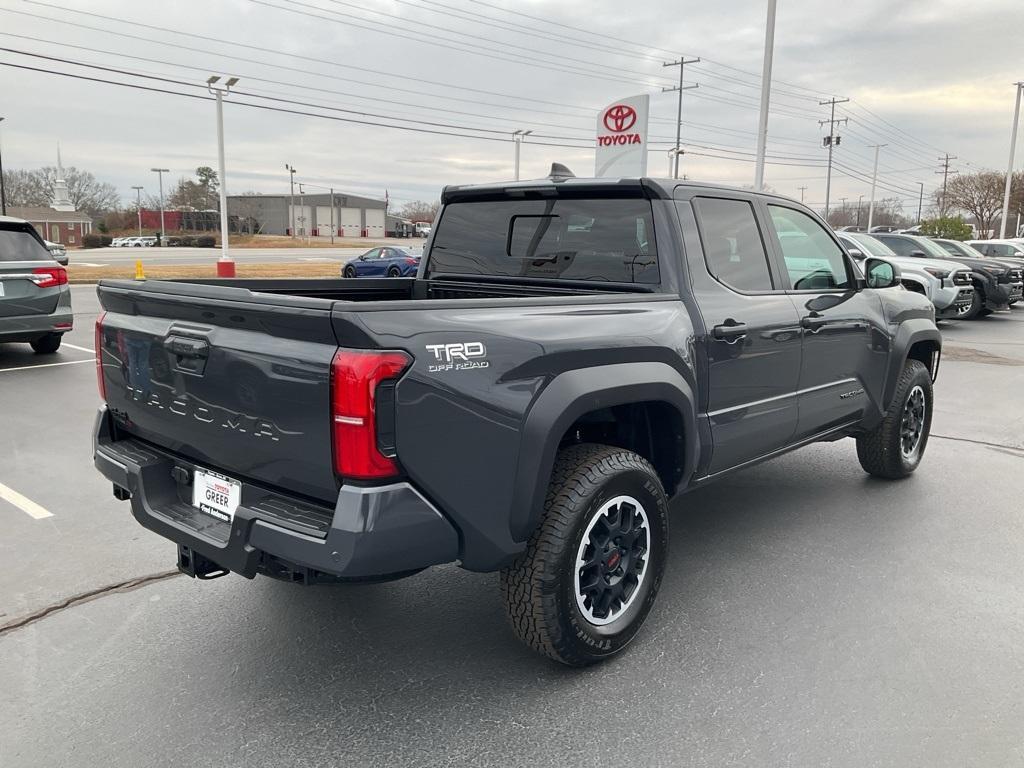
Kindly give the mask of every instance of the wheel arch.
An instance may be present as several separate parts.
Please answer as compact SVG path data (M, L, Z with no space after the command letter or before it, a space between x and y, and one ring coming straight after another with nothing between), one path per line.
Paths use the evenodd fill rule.
M910 359L918 360L924 364L934 380L937 376L941 355L942 339L941 334L932 321L921 318L908 320L901 324L894 340L884 396L886 411L891 402L898 384L900 374L906 361Z
M694 469L698 453L695 400L692 388L677 370L665 363L647 362L601 366L571 370L556 376L536 399L526 417L522 434L511 510L510 533L517 542L528 539L541 518L545 497L559 449L578 425L639 420L633 423L635 440L615 440L610 443L634 450L652 463L661 478L668 496L685 486Z

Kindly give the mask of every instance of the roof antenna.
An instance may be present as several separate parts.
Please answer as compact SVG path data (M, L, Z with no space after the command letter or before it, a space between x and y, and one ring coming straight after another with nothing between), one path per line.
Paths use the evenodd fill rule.
M563 164L555 162L552 164L550 173L548 178L554 181L564 180L570 178L575 178L575 174Z

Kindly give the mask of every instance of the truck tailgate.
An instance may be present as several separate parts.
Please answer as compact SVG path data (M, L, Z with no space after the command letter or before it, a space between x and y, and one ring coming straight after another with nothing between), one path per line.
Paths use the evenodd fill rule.
M178 286L167 283L147 287L122 284L101 284L97 292L105 312L97 340L107 404L120 430L184 457L207 469L333 503L338 487L333 470L330 409L330 367L337 346L331 324L331 300L258 294L241 289L217 289L215 298L202 286Z

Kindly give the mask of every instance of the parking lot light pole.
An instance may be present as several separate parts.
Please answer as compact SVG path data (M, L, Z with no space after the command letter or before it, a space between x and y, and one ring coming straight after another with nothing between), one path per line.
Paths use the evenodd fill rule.
M871 190L869 206L868 221L867 226L869 233L872 227L878 168L879 152L881 148L888 145L882 144L874 145L875 151Z
M1004 190L1000 235L1001 239L1006 237L1007 221L1009 214L1009 206L1013 171L1015 148L1016 143L1022 92L1024 88L1024 81L1018 81L1016 85L1016 98L1014 114L1012 125L1008 164Z
M532 130L517 130L513 132L513 138L515 146L514 151L514 180L520 180L520 150L521 144L524 138L532 133Z
M290 208L289 223L290 235L292 239L295 239L295 222L294 199L294 178L296 171L294 167L286 163L285 166L290 175L290 199L289 204Z
M920 225L922 220L923 198L923 194L924 182L918 182L920 188L919 199L919 203L917 219L917 224Z
M169 169L161 168L151 168L151 172L157 172L159 179L160 219L160 237L157 245L162 245L162 240L165 235L164 206L164 202L162 182L162 174L166 172L169 173Z
M225 158L223 120L223 98L238 81L238 77L232 77L226 80L222 86L218 85L220 76L211 76L207 81L208 90L216 96L217 127L220 205L221 255L217 267L217 273L219 277L235 277L235 266L229 255L229 216L227 208Z
M768 0L763 64L761 82L761 90L755 168L755 176L754 185L755 191L763 191L770 95L777 0Z
M141 186L135 186L131 187L137 192L137 207L138 229L139 237L142 237L141 205L141 192L144 188Z
M0 142L0 215L6 215L6 198L3 177L2 154L2 142ZM0 123L6 118L0 116Z

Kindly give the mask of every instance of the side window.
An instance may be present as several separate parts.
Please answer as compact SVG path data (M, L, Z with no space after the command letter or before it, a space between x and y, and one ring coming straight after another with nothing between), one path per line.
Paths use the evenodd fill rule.
M828 290L850 288L850 278L842 251L821 225L808 215L797 210L775 205L768 205L793 290Z
M899 256L910 256L911 253L918 249L916 245L912 241L897 237L887 238L883 237L879 239Z
M716 198L695 198L695 204L706 265L709 273L719 281L730 287L742 292L765 291L773 289L765 247L756 220L752 205L747 201Z
M371 260L380 258L381 254L381 249L372 249L366 253L365 257L367 260Z

